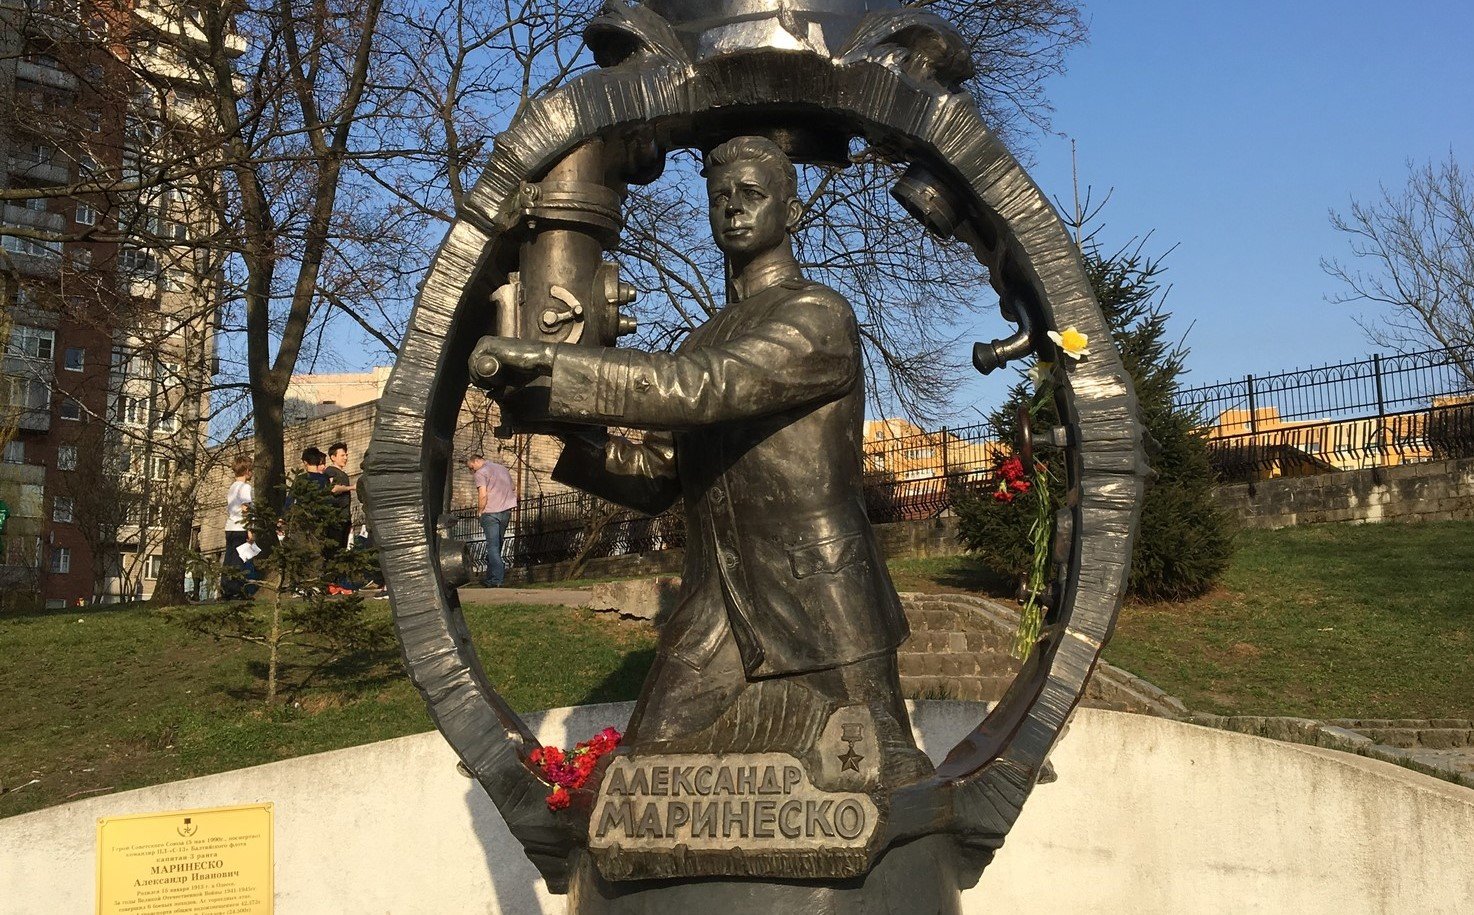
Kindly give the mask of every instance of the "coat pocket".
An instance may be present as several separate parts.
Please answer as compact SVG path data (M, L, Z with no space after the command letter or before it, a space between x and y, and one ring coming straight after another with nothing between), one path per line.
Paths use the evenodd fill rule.
M834 537L811 544L790 548L788 552L790 564L795 578L799 580L818 573L834 573L865 559L867 554L865 534L859 532Z

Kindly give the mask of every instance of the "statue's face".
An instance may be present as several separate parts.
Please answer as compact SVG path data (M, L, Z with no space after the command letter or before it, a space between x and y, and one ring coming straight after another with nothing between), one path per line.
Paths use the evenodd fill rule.
M796 224L800 214L798 200L781 197L784 181L774 168L757 161L740 160L712 170L708 176L709 212L713 236L719 248L729 257L738 258L748 257L772 249L785 241L790 226Z

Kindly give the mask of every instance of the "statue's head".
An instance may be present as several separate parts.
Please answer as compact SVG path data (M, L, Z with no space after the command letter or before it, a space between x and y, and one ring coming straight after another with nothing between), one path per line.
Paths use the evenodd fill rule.
M763 137L743 136L723 143L707 154L703 173L706 177L710 207L709 216L714 239L721 250L734 259L747 259L787 242L789 234L796 229L803 212L797 193L797 175L793 164L774 142Z

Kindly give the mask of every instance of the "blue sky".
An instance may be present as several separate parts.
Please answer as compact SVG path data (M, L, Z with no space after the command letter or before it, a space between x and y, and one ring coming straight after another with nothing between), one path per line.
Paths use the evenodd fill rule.
M1071 53L1068 73L1050 82L1056 136L1033 137L1031 173L1048 194L1068 204L1071 186L1070 140L1077 142L1081 184L1115 191L1103 215L1102 239L1117 243L1152 231L1151 252L1178 245L1168 259L1169 305L1182 329L1191 324L1189 385L1353 358L1373 351L1353 316L1375 310L1327 303L1337 284L1319 267L1321 257L1346 255L1346 241L1329 227L1328 210L1377 195L1379 183L1401 184L1406 161L1445 157L1451 147L1465 164L1474 163L1474 2L1185 3L1162 0L1098 0L1088 5L1091 43Z

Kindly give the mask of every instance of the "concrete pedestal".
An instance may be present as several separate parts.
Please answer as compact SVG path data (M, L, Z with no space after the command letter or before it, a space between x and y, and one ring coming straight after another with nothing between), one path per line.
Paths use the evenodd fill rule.
M1052 758L1060 780L1038 788L1008 840L977 886L961 893L963 913L1239 913L1468 913L1474 890L1474 791L1374 760L1124 713L1082 710ZM478 785L458 774L449 748L433 733L77 802L0 821L0 914L48 915L94 911L96 822L98 817L273 801L278 915L332 915L336 913L564 913L567 897L549 895ZM623 726L629 705L554 710L528 719L545 743L569 746L608 725ZM944 754L982 715L981 707L970 703L918 702L912 714L923 750ZM912 915L932 903L912 899L890 909Z

